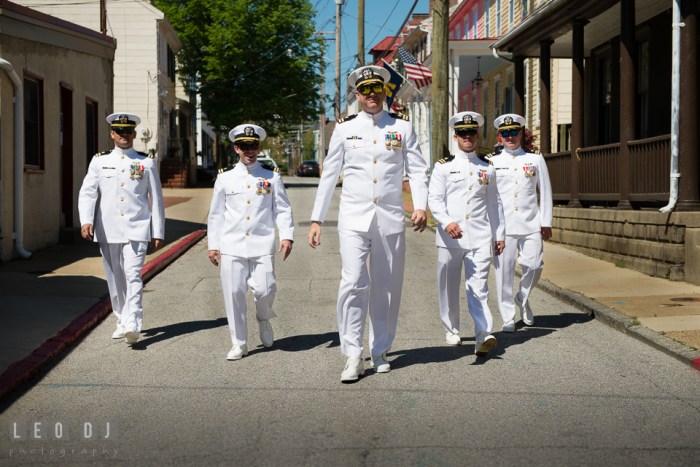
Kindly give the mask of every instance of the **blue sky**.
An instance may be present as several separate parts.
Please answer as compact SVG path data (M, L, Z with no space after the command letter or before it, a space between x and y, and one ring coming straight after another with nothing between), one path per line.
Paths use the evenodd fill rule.
M392 36L396 34L413 5L414 0L365 0L365 53L386 36ZM343 0L341 26L341 90L345 91L345 81L347 76L356 65L357 46L358 4L357 0ZM316 12L316 21L317 31L335 32L335 22L336 4L335 0L310 0ZM326 54L326 93L332 102L335 87L335 52L336 46L334 41L328 40ZM429 0L419 0L412 13L429 13ZM331 106L327 104L327 112L331 112ZM334 35L326 35L328 39Z

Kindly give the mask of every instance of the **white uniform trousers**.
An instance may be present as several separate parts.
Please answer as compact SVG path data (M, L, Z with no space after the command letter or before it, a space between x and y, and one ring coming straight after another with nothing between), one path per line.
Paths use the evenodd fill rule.
M337 305L337 318L341 350L344 356L361 358L363 350L363 340L365 321L369 311L369 341L371 356L378 356L389 350L395 337L403 282L405 254L405 232L385 236L378 227L375 216L368 232L362 232L347 230L339 230L340 248L342 268ZM369 258L369 271L366 265Z
M127 243L99 243L106 275L106 279L110 295L113 312L117 319L117 326L126 329L134 328L137 332L141 332L143 317L142 299L143 283L141 273L147 252L148 242L144 241L131 241Z
M458 334L460 327L460 317L459 298L462 270L464 266L467 306L475 325L475 336L486 333L491 333L493 321L491 312L488 305L488 278L491 262L491 245L487 244L479 248L470 250L438 247L438 264L437 268L438 284L438 299L441 318L446 331Z
M256 317L258 321L268 320L277 316L272 309L276 291L276 283L274 271L274 259L272 255L267 255L251 258L244 258L227 255L221 255L221 269L220 273L226 313L233 345L242 345L247 343L248 334L246 313L247 309L246 295L249 286L252 291L256 308Z
M514 288L516 260L520 265L522 273L519 288L520 298L523 304L527 303L531 291L538 283L544 263L543 258L543 241L540 231L531 234L520 236L512 236L506 235L506 246L501 255L494 257L494 262L500 315L504 323L515 319Z

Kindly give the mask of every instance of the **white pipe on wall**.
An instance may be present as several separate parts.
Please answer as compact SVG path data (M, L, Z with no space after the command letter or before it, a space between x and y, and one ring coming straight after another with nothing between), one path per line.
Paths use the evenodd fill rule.
M672 12L672 73L671 82L672 86L671 107L671 150L670 173L670 196L668 204L659 210L665 214L673 210L678 200L679 186L679 179L681 175L679 172L679 115L680 93L680 40L681 32L680 28L685 24L681 23L680 0L674 0Z
M20 256L26 259L31 257L32 253L24 249L23 245L24 207L23 171L24 167L24 117L23 84L10 62L0 58L0 68L7 73L14 85L14 228L13 237L16 249Z

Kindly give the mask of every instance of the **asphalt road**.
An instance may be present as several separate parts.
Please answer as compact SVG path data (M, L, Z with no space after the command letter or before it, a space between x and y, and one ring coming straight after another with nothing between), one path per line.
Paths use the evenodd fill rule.
M389 357L393 371L384 375L370 371L356 384L342 385L339 380L344 361L339 351L335 320L335 303L340 269L336 229L331 221L337 213L337 198L323 227L321 248L313 252L304 241L316 180L293 179L288 189L297 222L294 249L287 262L277 261L276 342L270 350L260 347L251 299L249 303L249 356L234 363L224 359L231 346L217 271L206 258L206 238L146 286L144 336L134 349L110 338L114 325L112 317L100 325L1 413L0 463L4 465L380 465L697 465L700 458L700 375L678 361L596 321L537 289L533 297L537 326L506 335L497 332L498 346L492 358L474 357L473 325L466 310L463 314L463 346L446 347L437 309L434 233L407 232L407 264L398 335ZM492 306L496 330L501 325L494 302Z

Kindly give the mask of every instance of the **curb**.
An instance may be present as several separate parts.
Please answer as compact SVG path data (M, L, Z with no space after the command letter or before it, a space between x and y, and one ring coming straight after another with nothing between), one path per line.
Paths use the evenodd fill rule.
M657 332L639 324L637 320L571 290L561 288L546 280L538 282L538 287L549 294L570 304L592 316L597 320L652 347L665 353L688 365L696 371L700 371L700 352L692 349L680 343Z
M111 313L111 303L109 298L105 298L94 304L55 335L49 338L28 356L10 365L0 376L0 400L4 399L7 395L34 375L52 359L79 338L85 335ZM142 277L144 285L207 235L205 230L197 230L184 238L160 255L147 263L142 270Z

